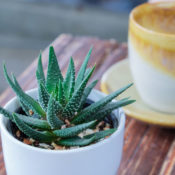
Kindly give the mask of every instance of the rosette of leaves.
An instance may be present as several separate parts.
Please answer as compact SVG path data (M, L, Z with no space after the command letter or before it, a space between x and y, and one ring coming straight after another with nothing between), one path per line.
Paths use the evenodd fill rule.
M0 107L0 113L15 123L19 130L29 137L41 143L50 143L54 142L59 145L66 146L85 146L98 141L103 138L110 135L115 132L117 128L113 128L105 131L101 131L82 137L78 137L79 134L89 128L93 128L108 115L110 115L112 111L120 107L133 103L134 101L127 98L120 100L116 102L112 102L113 99L129 88L133 84L130 84L122 88L85 108L84 106L90 93L98 81L94 81L87 85L88 82L94 71L95 66L87 69L87 65L91 54L92 48L88 53L76 77L75 76L75 71L74 62L71 57L65 77L62 74L52 45L49 50L49 59L48 63L47 76L45 77L43 69L41 53L38 60L38 66L36 72L36 77L38 84L38 99L36 100L24 92L17 81L14 75L10 78L7 72L6 66L4 64L4 74L8 83L15 93L25 114L25 115L14 113Z

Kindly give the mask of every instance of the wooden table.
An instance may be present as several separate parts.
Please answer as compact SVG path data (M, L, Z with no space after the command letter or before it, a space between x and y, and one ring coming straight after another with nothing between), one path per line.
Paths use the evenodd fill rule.
M130 118L127 118L125 134L125 138L123 158L121 164L118 175L175 175L175 130L169 129L165 129L154 126L152 126L142 123ZM101 40L97 38L87 37L73 37L70 35L61 34L53 43L54 47L59 60L59 63L64 73L65 73L70 56L74 57L77 69L81 64L85 55L89 51L90 46L94 45L92 56L90 61L90 65L95 63L97 64L96 71L92 79L100 79L104 72L113 64L127 56L127 48L126 44L120 44L113 40ZM35 72L37 61L36 59L23 73L19 78L19 82L25 90L30 89L36 87ZM4 105L6 102L14 96L14 93L8 88L0 97L0 105ZM6 175L5 171L2 152L2 148L0 147L1 154L0 155L0 175ZM43 53L43 59L44 69L46 70L47 66L48 48L46 48ZM99 88L99 83L96 88L100 89Z

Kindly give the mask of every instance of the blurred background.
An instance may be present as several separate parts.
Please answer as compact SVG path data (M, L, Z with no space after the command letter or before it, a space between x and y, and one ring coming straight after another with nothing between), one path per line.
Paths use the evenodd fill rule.
M61 33L69 33L75 35L87 35L99 37L103 39L109 39L113 38L120 42L126 42L127 40L128 22L129 12L137 5L145 2L147 0L0 0L0 76L0 94L7 86L2 73L2 64L4 60L9 71L14 72L17 77L38 55L39 51L43 49Z

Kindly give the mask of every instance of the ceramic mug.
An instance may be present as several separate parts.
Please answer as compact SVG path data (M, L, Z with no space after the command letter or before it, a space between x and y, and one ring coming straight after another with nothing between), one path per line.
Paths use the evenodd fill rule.
M161 2L157 3L146 3L134 8L130 15L128 44L129 46L129 54L130 66L134 81L137 89L143 101L151 107L157 110L168 113L175 113L175 2Z

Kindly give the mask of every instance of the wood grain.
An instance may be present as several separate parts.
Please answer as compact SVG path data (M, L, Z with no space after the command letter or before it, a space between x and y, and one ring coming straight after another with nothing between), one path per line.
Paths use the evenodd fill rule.
M171 129L165 129L154 126L152 126L142 123L128 117L126 121L125 138L123 151L123 156L119 170L118 174L121 175L175 175L175 130ZM72 55L75 60L75 65L78 70L80 67L86 54L92 45L94 47L89 65L90 66L96 65L96 70L93 77L91 81L96 79L100 79L105 71L113 64L123 59L127 56L127 45L118 43L114 40L101 40L97 38L91 37L72 37L71 35L61 34L52 44L56 50L56 54L60 65L64 75L65 74L67 67L69 59ZM21 75L18 79L20 83L24 90L27 90L36 87L35 72L37 61L36 59ZM0 105L3 106L10 99L14 96L14 93L8 88L5 92L1 94L0 99ZM6 175L5 170L2 151L2 147L0 147L0 175ZM43 62L45 73L47 69L48 46L43 52ZM95 87L99 89L100 81Z

